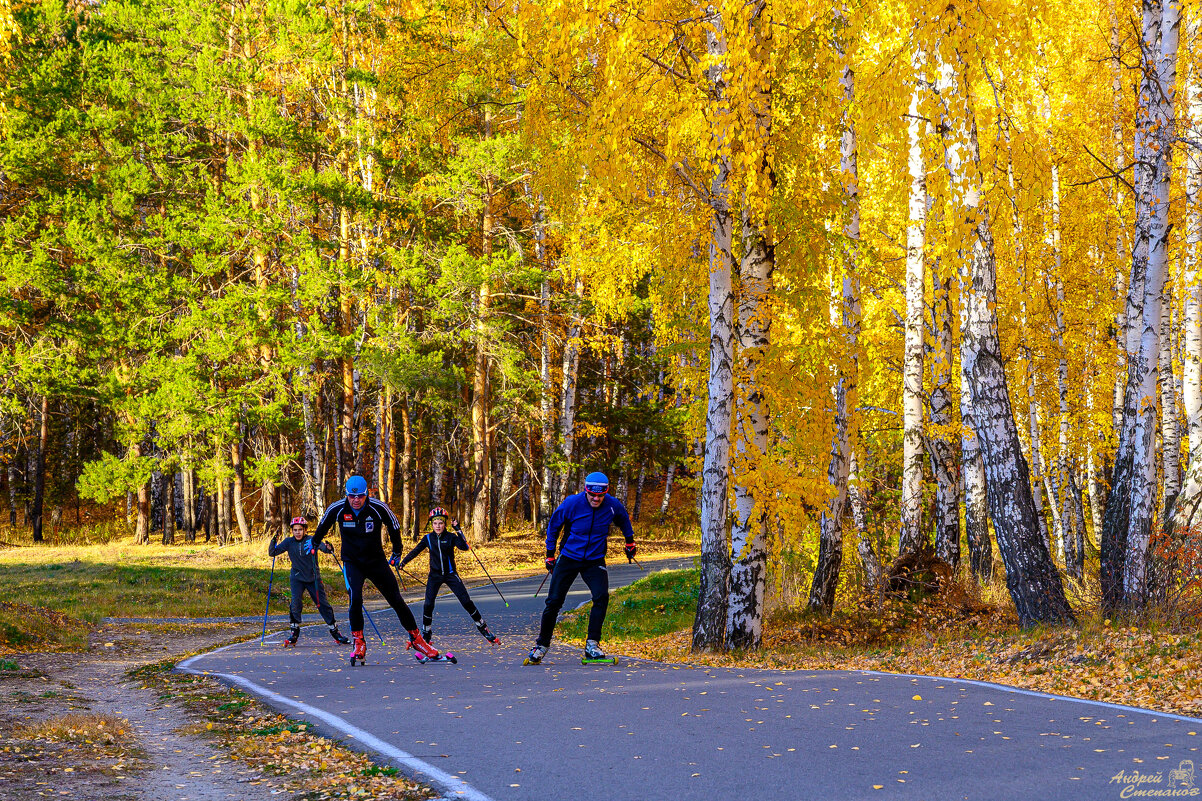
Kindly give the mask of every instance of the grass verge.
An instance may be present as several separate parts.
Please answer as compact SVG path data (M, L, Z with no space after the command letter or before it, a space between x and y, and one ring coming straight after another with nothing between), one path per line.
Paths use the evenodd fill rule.
M350 750L311 731L308 723L290 719L267 708L250 695L224 685L212 678L176 672L174 659L135 669L128 675L145 686L182 702L197 721L189 733L209 737L232 757L276 778L277 783L296 797L311 801L370 798L380 801L418 801L435 797L433 791L402 776L395 768L375 764L368 756Z
M765 621L762 648L754 652L691 653L691 622L697 595L697 571L662 572L611 594L605 646L613 652L657 660L717 666L812 670L868 670L980 680L1067 696L1202 717L1202 635L1195 631L1129 625L1080 610L1078 626L1020 628L1009 607L991 604L958 589L920 603L884 598L866 599L844 611L828 616L787 609L770 614ZM565 616L564 635L576 639L583 638L588 606Z
M37 650L47 650L76 652L86 650L90 626L84 621L46 608L11 602L0 602L0 654ZM15 670L16 666L6 668L7 660L0 659L0 670Z
M266 541L225 545L199 543L165 546L158 544L136 545L126 540L104 544L59 544L0 548L0 596L33 607L49 608L93 624L106 617L213 617L263 615L270 581L271 607L279 613L285 610L289 601L288 558L276 558L274 578ZM528 571L542 571L543 539L532 529L512 532L476 549L477 557L462 553L457 561L464 579L484 579L481 561L497 581ZM696 544L688 539L659 539L640 542L642 552L652 557L696 554ZM347 599L342 576L332 557L321 557L323 579L332 605L345 607ZM0 642L8 641L16 648L24 630L19 627L8 635L0 628ZM410 565L409 572L423 580L426 574L425 558ZM375 589L368 585L366 598L376 600ZM0 627L7 622L0 610ZM306 611L312 610L311 601L306 601Z

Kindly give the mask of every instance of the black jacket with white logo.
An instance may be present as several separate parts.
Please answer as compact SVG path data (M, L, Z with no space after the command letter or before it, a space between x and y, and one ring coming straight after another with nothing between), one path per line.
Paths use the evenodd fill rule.
M323 514L313 537L314 548L320 543L332 528L336 527L341 536L341 554L344 561L365 564L386 559L383 548L381 534L382 530L387 530L394 554L401 552L400 527L399 522L388 506L379 500L369 497L356 515L348 500L344 498L330 505Z

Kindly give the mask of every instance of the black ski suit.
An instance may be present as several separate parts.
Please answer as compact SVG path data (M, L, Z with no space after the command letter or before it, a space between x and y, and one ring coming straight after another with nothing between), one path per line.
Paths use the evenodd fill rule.
M455 549L468 550L469 546L461 529L446 530L440 535L430 530L402 560L402 567L415 558L424 550L430 550L430 562L423 609L423 628L431 628L436 597L443 583L449 587L474 622L479 626L483 617L472 600L456 569L455 562Z
M361 632L363 628L363 583L369 579L393 608L406 631L411 633L417 629L416 621L403 599L396 579L384 554L381 536L382 530L387 530L394 554L399 553L401 547L399 522L387 505L377 499L369 497L357 514L346 498L332 504L324 511L313 538L314 547L319 545L328 532L336 526L341 535L341 553L349 586L350 602L349 615L352 632Z
M300 628L303 598L306 591L317 605L321 616L331 630L336 627L334 613L328 601L317 564L317 550L308 536L298 540L292 535L277 543L274 538L269 546L269 555L275 557L286 552L291 562L290 580L291 600L289 608L291 628L295 631ZM332 547L328 552L332 553Z

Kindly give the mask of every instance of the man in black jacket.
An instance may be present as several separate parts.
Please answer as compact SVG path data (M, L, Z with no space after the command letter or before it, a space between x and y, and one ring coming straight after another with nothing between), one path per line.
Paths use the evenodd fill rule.
M437 659L441 655L423 637L411 612L403 600L395 577L388 565L399 565L401 560L400 524L392 511L382 501L369 497L366 479L352 475L345 484L346 498L329 506L323 514L313 538L313 546L317 548L331 529L337 526L342 541L341 552L350 594L349 616L355 645L353 657L362 661L367 651L363 633L363 583L369 579L393 608L410 638L409 647L416 649L419 659ZM385 559L381 537L381 530L386 530L391 541L392 553L391 558Z

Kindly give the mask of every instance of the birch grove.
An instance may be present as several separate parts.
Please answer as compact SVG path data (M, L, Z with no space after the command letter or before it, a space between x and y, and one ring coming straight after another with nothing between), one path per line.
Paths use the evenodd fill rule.
M340 496L348 475L361 472L415 535L433 503L469 523L473 543L510 535L536 544L554 508L596 469L637 515L636 536L697 544L701 582L691 645L704 651L758 648L774 609L796 606L829 616L908 592L915 563L978 594L1012 604L1024 625L1065 623L1091 611L1139 613L1193 593L1202 491L1202 71L1202 13L1175 0L1062 5L776 2L583 6L568 2L313 9L251 1L233 8L113 2L22 8L0 92L3 304L0 308L0 491L10 525L40 542L64 509L87 501L138 543L254 540ZM182 12L199 20L188 41L173 20Z

